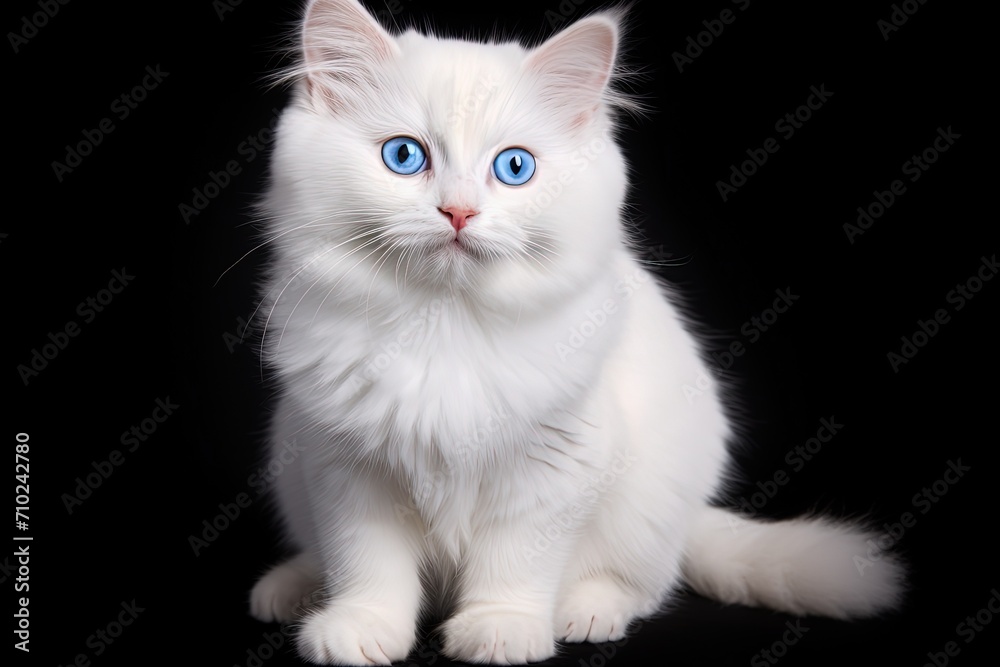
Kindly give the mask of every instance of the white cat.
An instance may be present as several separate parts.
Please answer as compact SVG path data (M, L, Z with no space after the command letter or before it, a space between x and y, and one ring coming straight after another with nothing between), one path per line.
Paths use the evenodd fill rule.
M730 427L715 386L689 401L684 389L710 377L695 342L661 284L637 259L621 219L628 171L613 138L613 111L629 102L614 90L620 16L601 12L578 21L536 48L386 33L355 0L313 0L306 8L293 99L281 118L264 208L275 258L263 302L265 355L283 387L271 433L276 456L293 438L303 451L276 481L277 502L296 556L267 572L251 593L252 615L263 621L294 619L301 598L319 589L324 601L303 618L298 643L301 655L320 664L389 664L410 652L421 611L444 600L450 613L442 628L445 653L470 662L516 664L552 657L558 642L619 640L633 619L655 613L682 580L714 599L800 613L858 618L894 608L904 581L899 563L884 557L859 575L852 556L867 553L865 529L818 518L778 522L746 521L706 503L722 486Z

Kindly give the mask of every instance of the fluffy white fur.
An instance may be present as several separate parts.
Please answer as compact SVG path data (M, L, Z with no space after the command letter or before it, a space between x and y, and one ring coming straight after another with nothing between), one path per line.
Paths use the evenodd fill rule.
M555 654L556 642L620 640L631 620L657 612L682 580L718 600L841 617L867 616L895 606L903 584L899 566L885 557L859 575L852 558L867 553L865 530L821 519L747 523L706 504L721 485L730 426L714 389L690 402L682 388L708 376L696 344L664 290L636 259L620 216L627 186L625 163L612 137L612 109L624 101L613 89L619 40L619 16L606 12L582 19L537 48L441 39L410 32L390 37L354 0L313 0L306 9L293 101L282 116L264 208L276 259L265 289L263 346L284 390L272 422L276 455L293 438L304 450L276 481L277 502L296 556L267 573L252 591L251 613L263 621L294 619L301 597L319 589L324 601L302 619L299 652L315 662L343 665L389 664L411 651L420 612L443 600L449 615L442 628L445 652L464 661L507 664L542 660ZM390 172L381 159L381 144L396 135L416 138L426 147L430 168L410 177ZM490 165L499 150L526 147L537 159L536 175L522 187L505 186L493 177ZM439 209L451 205L478 211L458 233Z

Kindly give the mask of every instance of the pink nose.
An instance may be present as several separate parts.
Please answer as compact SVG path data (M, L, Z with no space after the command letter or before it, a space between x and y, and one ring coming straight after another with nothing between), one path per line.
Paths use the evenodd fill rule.
M457 232L466 226L468 219L478 214L478 211L459 207L450 207L440 208L439 206L439 211L446 217Z

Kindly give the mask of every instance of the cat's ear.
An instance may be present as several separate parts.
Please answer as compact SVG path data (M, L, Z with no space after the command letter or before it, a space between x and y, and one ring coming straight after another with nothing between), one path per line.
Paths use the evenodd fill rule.
M311 0L307 6L302 26L302 49L303 67L307 88L313 98L336 107L344 105L360 83L375 85L381 67L398 53L398 49L393 39L369 13L355 0Z
M570 114L572 125L584 125L592 119L605 96L614 68L618 49L620 28L617 15L611 13L601 13L584 18L547 40L529 54L526 64L529 70L540 78L545 102L561 112Z

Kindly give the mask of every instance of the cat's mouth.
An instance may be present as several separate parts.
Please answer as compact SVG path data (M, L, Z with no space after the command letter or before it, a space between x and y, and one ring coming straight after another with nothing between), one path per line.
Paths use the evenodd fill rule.
M485 254L479 244L462 232L455 235L444 243L439 251L451 261L474 260L481 260L485 259Z
M467 237L459 232L458 231L450 240L445 243L445 249L448 251L464 253L469 252L470 244Z

